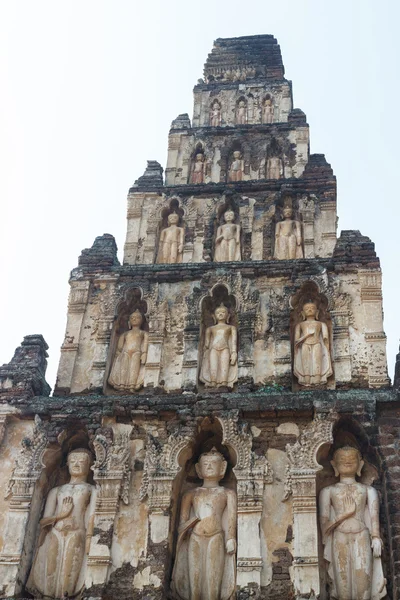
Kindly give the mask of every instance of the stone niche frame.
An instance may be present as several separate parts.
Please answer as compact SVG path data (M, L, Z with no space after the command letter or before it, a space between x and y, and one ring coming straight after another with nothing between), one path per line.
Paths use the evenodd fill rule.
M295 293L290 299L290 306L291 310L290 317L290 337L291 353L292 375L292 391L315 389L335 389L335 371L334 356L333 333L333 325L331 316L329 299L325 293L321 292L320 286L315 281L309 280L302 283ZM293 372L294 366L294 339L295 327L300 321L300 316L303 303L310 300L316 303L319 313L319 320L327 325L329 336L329 353L332 365L333 373L328 379L326 384L316 385L309 387L305 387L298 383L298 381Z
M109 340L107 361L105 371L105 376L103 386L103 393L108 395L125 393L125 396L127 392L120 392L112 387L108 382L116 352L118 343L120 336L129 330L128 324L130 315L138 309L142 315L143 320L141 329L149 333L148 310L148 302L144 299L143 290L141 287L133 285L125 290L122 296L117 303L114 312L113 325ZM147 368L147 361L145 367L145 372Z
M273 205L273 214L271 214L271 223L272 227L271 238L271 256L273 260L282 260L275 258L276 230L276 225L284 220L283 214L284 208L290 208L292 211L292 219L300 223L301 238L302 240L301 248L304 256L305 255L304 224L302 220L302 214L300 208L300 202L296 194L295 195L291 189L283 189L276 199ZM291 261L296 259L287 259Z
M9 501L9 509L6 516L4 543L0 553L0 578L5 596L14 596L22 593L32 566L37 539L39 522L45 503L45 499L52 488L63 483L63 460L72 449L82 447L92 450L94 462L91 468L96 489L96 503L94 515L94 531L87 560L85 576L85 586L89 587L94 584L105 585L108 580L111 562L111 545L112 535L108 535L111 544L99 543L100 536L97 532L112 534L120 500L127 504L130 478L130 450L129 441L132 427L127 425L117 425L99 430L92 444L84 427L77 423L61 432L58 436L56 445L50 443L46 424L36 415L31 434L22 439L20 453L16 456L14 469L9 482L6 497Z
M292 578L296 600L301 600L319 596L320 591L319 546L319 528L317 514L317 473L324 468L318 461L317 457L322 446L333 444L333 427L336 416L333 412L328 414L317 414L314 420L306 426L295 444L285 446L289 462L283 502L292 496L293 506L293 574ZM303 532L307 532L306 537Z
M250 433L242 429L238 423L238 411L231 411L215 418L222 430L222 445L228 449L235 458L232 471L236 479L238 507L237 534L237 585L241 590L252 584L260 587L262 564L261 543L259 527L261 517L264 485L273 484L273 475L272 470L265 456L256 455L252 450L253 437ZM170 546L173 542L173 531L177 517L178 505L173 501L175 483L180 488L180 482L184 474L183 467L192 456L196 434L194 430L191 436L171 435L164 444L152 436L149 429L147 439L143 478L140 494L142 500L147 499L149 511L149 533L152 544L163 544L168 538ZM166 556L161 556L157 553L159 564L155 565L155 570L165 571L165 561L169 553L164 545ZM209 418L204 418L199 424L200 426ZM172 566L171 563L168 576L170 577Z
M350 446L358 449L362 456L364 463L360 477L356 476L358 482L369 485L383 480L383 466L375 448L363 426L349 414L337 415L332 428L332 443L321 446L317 454L318 463L321 467L318 471L316 477L316 487L317 503L321 492L326 486L336 484L338 480L330 463L336 450L345 446ZM319 534L320 582L320 600L328 600L329 596L327 585L329 580L324 557L324 550L320 528L318 522ZM380 533L384 544L383 559L386 553L385 546L387 539L387 533L384 529L384 524L382 521ZM381 487L379 483L376 488L378 492ZM383 563L383 567L388 566Z
M142 307L141 311L146 321L146 328L149 338L148 350L144 376L144 387L158 387L162 363L162 353L169 323L169 309L168 300L159 300L159 286L157 282L150 285L148 281L139 280L135 283L125 284L113 293L113 298L108 305L108 320L110 324L103 342L108 352L107 362L104 366L103 377L103 389L105 394L120 394L122 393L112 389L107 383L111 368L118 336L117 331L118 314L125 303L123 318L127 319L130 313L129 304L131 295L136 294L138 305ZM138 307L131 303L134 310Z
M259 292L253 288L250 280L243 280L240 270L237 274L227 273L222 274L222 269L217 268L214 272L206 275L201 279L200 286L195 287L192 295L186 299L187 307L184 334L184 352L182 369L183 375L183 389L193 390L197 384L198 378L200 340L202 321L202 307L203 299L213 295L213 290L218 286L226 287L227 295L234 296L236 303L235 310L238 317L238 340L240 340L238 347L238 380L249 379L253 380L254 361L253 356L253 342L257 313L259 306Z
M160 242L161 232L168 227L168 219L169 215L175 213L179 215L178 227L184 228L184 246L185 244L186 231L185 224L185 211L181 204L180 199L174 195L173 197L166 199L168 201L161 207L160 207L155 216L157 229L154 260L154 263L159 264L167 264L158 261L160 250ZM154 223L147 222L147 228L154 228ZM177 263L184 262L182 253L182 260Z
M244 239L244 230L241 221L241 215L240 206L233 194L226 194L220 203L216 205L215 210L213 239L212 242L212 251L213 261L216 266L219 264L215 260L216 247L215 242L217 235L218 227L224 224L224 213L231 210L235 216L234 224L241 226L240 239L240 251L243 261Z

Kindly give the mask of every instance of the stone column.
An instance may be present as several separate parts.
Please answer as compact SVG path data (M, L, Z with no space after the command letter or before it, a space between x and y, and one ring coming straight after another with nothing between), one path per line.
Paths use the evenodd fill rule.
M127 228L127 233L124 248L124 255L123 264L132 265L136 263L139 238L140 236L140 226L142 215L144 195L140 193L134 193L130 192L128 195Z
M336 234L337 224L336 201L334 200L320 202L321 218L321 240L323 248L323 256L332 256L336 244L337 238Z
M69 281L71 286L68 306L67 323L64 341L61 347L61 353L57 377L56 388L56 393L68 393L71 387L73 372L78 351L83 319L89 297L90 281Z
M0 579L3 595L7 597L16 595L21 592L23 583L26 579L31 563L34 544L35 529L40 513L42 501L42 492L37 490L37 484L44 466L42 460L48 441L47 435L42 421L36 416L32 434L22 440L22 447L16 461L6 494L10 502L3 534L4 543L0 556Z
M156 303L149 316L149 342L144 383L145 387L158 387L160 378L160 373L162 362L162 351L165 338L168 319L169 315L168 303L166 300L160 303Z
M108 354L110 343L112 329L114 321L115 291L117 279L114 275L109 276L104 276L100 279L94 281L94 285L100 290L99 305L99 316L97 320L96 339L96 344L94 350L92 366L90 377L92 390L100 390L103 388Z
M179 453L190 443L190 438L176 435L171 435L166 443L162 444L148 432L143 477L140 493L141 500L147 499L149 514L149 525L148 556L152 554L151 559L147 564L151 564L151 576L161 581L164 579L168 556L168 539L170 528L171 509L172 503L172 485L181 468L178 462Z
M359 279L361 287L361 299L364 316L365 332L365 339L368 349L368 371L369 387L384 387L389 385L390 381L387 374L386 351L386 336L383 330L382 287L382 277L380 269L359 269Z
M346 294L340 294L334 297L334 309L330 312L333 324L333 352L335 376L336 384L351 381L351 366L350 343L350 334L349 327L353 320L350 308L351 302L351 298Z
M252 434L244 432L239 433L237 424L238 414L234 412L224 417L219 418L223 431L223 444L231 448L237 456L236 464L233 470L237 480L238 519L237 524L237 585L242 590L248 588L249 584L256 584L260 590L262 563L260 525L262 510L264 485L273 483L272 470L265 456L256 456L252 451Z
M296 599L310 598L312 592L318 598L320 590L320 582L318 552L318 533L316 483L317 472L323 468L316 460L318 449L324 444L333 442L332 434L333 420L333 415L317 415L316 419L307 425L294 445L287 445L286 449L289 460L288 475L284 500L293 494L293 546L294 550L293 573L293 581Z
M305 196L299 200L299 208L302 218L303 230L304 252L304 258L315 258L315 237L314 230L315 208L315 203L312 197Z
M119 424L101 434L96 435L94 445L96 460L93 466L94 478L97 488L96 506L94 516L94 532L87 561L87 570L85 580L86 589L92 586L104 586L108 580L111 563L111 546L115 521L120 500L128 505L129 497L130 469L129 465L130 457L130 437L132 426Z

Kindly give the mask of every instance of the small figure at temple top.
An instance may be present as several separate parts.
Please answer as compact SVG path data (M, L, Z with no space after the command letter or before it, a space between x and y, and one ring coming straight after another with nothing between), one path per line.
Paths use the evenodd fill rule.
M233 159L229 171L229 181L233 182L242 181L243 173L243 164L242 155L240 151L233 151Z
M356 481L356 475L360 476L364 464L359 451L355 448L347 446L337 449L331 462L336 476L341 477L339 482L323 489L319 496L320 523L324 548L324 557L328 564L328 572L331 582L331 598L338 600L379 600L386 595L386 590L381 561L382 545L379 529L379 499L377 491L372 487Z
M270 124L273 122L274 112L274 107L272 103L271 97L267 97L264 102L262 114L262 122L265 124Z
M204 156L202 153L198 153L196 156L192 172L192 183L197 184L202 184L204 181Z
M168 227L163 229L160 236L159 249L157 261L159 263L173 264L182 262L184 239L184 227L178 227L179 219L179 215L175 212L168 215Z
M281 158L276 156L272 156L267 159L266 172L266 179L280 179L283 175L283 171L282 162Z
M221 108L219 103L216 99L211 106L210 117L210 125L214 127L217 127L221 125Z
M203 480L203 485L187 492L182 500L175 562L172 577L172 586L183 600L230 600L235 589L235 566L237 503L235 491L226 488L218 484L226 473L227 463L222 455L213 447L210 452L203 453L195 466L198 477Z
M237 116L236 120L237 124L246 124L247 122L247 107L245 101L241 100L238 105L237 112Z
M275 233L275 243L274 258L281 260L287 260L299 258L303 258L301 227L300 222L293 219L293 210L287 206L283 210L283 215L284 219L276 224Z
M217 262L232 261L237 261L241 260L240 241L240 234L241 230L240 225L235 224L235 213L231 210L227 210L224 214L225 224L218 227L216 240L215 243L215 252L214 259Z

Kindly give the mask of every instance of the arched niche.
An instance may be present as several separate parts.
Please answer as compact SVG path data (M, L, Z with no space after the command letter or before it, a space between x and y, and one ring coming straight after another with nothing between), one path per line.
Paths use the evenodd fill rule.
M316 456L320 469L316 475L317 518L318 522L318 548L320 583L320 600L329 600L329 577L327 571L327 564L324 558L324 548L321 535L319 498L322 490L327 487L337 484L339 480L335 475L331 462L336 451L341 448L348 447L357 449L360 453L364 462L360 476L355 477L357 481L365 485L374 487L379 493L381 489L381 461L364 428L351 415L344 415L335 422L332 431L333 439L331 443L325 443L319 447ZM381 535L384 547L388 548L387 537L382 529L382 519L381 522ZM383 566L385 571L385 551L383 557Z
M23 575L24 585L24 595L47 592L50 596L54 587L61 588L63 582L72 582L76 590L83 586L86 569L85 543L91 539L96 497L95 487L91 467L95 458L86 427L76 419L58 437L58 443L49 444L44 453L42 461L44 467L32 498L28 529L31 533L27 538L28 544L23 552L27 568ZM51 531L57 523L50 520L48 527L39 525L44 516L49 519L58 516L58 523L67 522L68 516L63 498L72 496L72 510L79 509L79 499L82 493L86 496L82 504L84 529L82 533L83 541L74 548L68 539L68 526L65 530L65 548L55 542L60 538ZM84 483L84 491L77 492L77 497L73 498L76 484L69 486L63 492L63 487L69 483L71 476L68 466L68 456L79 450L79 456L85 456L87 473ZM50 563L57 565L53 579L49 589L46 574ZM68 568L67 572L63 567L64 563ZM78 515L74 514L79 522Z
M290 300L290 305L292 309L290 317L290 329L292 364L292 380L293 392L302 389L334 389L335 383L333 368L333 326L328 306L328 299L326 295L321 293L316 283L311 280L303 284ZM304 341L316 341L311 334L311 330L304 325L308 320L304 310L305 304L314 304L316 308L315 315L311 321L323 324L314 326L314 331L318 330L316 334L318 340L314 345L316 349L311 348L308 357L301 353ZM320 367L310 366L311 361L320 361ZM296 373L303 373L304 377L300 376ZM318 375L318 368L321 376Z
M240 216L239 209L232 195L227 195L225 201L218 206L215 215L213 243L213 256L215 262L223 262L224 260L233 261L241 260L241 250L243 246L243 231L240 222ZM233 220L231 215L227 215L228 218L224 217L226 213L233 213Z
M210 294L204 297L201 302L201 317L199 350L198 373L198 377L199 385L204 386L211 389L232 388L237 381L238 373L238 363L237 359L240 340L238 334L237 302L235 297L229 293L228 288L224 285L218 284L212 288ZM213 345L213 337L211 328L217 325L215 313L218 308L223 306L226 308L227 312L226 324L232 328L231 331L226 333L225 339L230 352L229 367L226 363L227 357L219 353L217 359L218 381L220 378L221 369L228 369L226 384L223 384L219 381L215 382L214 374L216 366L212 367L210 363L214 358L210 352ZM233 359L234 352L236 355L236 361L232 365Z
M273 137L267 147L266 152L265 170L264 177L267 179L275 179L277 180L285 177L284 170L283 150L279 142Z
M211 100L209 112L209 122L210 126L215 127L217 127L221 125L222 117L221 119L222 107L220 102L218 99L214 98L215 99Z
M262 124L270 124L274 122L274 112L275 108L274 106L275 102L273 97L271 93L267 93L264 97L262 101Z
M198 142L195 147L191 155L190 162L189 180L188 183L197 184L204 184L206 176L206 157L204 144L202 142Z
M144 300L142 288L137 287L133 287L126 290L124 296L117 305L111 337L109 351L107 359L105 380L103 389L105 394L114 394L120 391L111 386L109 381L118 348L118 344L122 342L122 337L131 329L130 320L130 316L134 313L140 313L141 317L141 321L140 330L148 334L149 329L147 317L148 309L148 303ZM119 390L123 393L127 393L129 390Z
M273 257L278 260L299 259L304 257L304 239L303 230L298 208L298 204L294 195L285 193L279 198L275 205L275 209L272 221L275 235L273 237ZM290 230L290 235L287 234Z
M245 96L241 96L236 100L235 115L235 121L237 125L243 125L247 124L248 118L248 102Z
M175 583L178 553L183 551L180 547L179 528L181 519L182 501L185 495L203 485L203 480L198 477L196 466L202 454L210 452L214 449L222 455L227 464L224 477L220 480L219 485L236 494L237 485L234 470L237 460L237 454L232 445L225 443L222 422L216 417L205 417L198 425L197 433L192 442L183 448L178 455L178 461L181 468L172 485L172 496L173 500L170 524L170 554L172 558L169 570L169 580L173 598L180 598ZM226 527L227 514L223 515L222 528ZM237 516L235 512L234 518L236 523ZM193 517L193 507L191 513Z
M182 263L185 230L184 229L184 211L180 204L178 198L172 198L167 206L161 209L160 217L158 227L156 246L157 250L156 255L156 263L173 264Z

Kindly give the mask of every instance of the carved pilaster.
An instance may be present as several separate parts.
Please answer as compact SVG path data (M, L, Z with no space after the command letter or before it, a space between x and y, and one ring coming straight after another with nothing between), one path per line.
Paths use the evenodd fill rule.
M149 316L149 343L144 382L145 387L151 386L158 387L160 379L160 373L162 362L162 357L163 347L169 325L169 309L167 300L160 302L153 302Z
M40 509L40 497L36 503L33 510L35 514L32 519L32 505L36 484L44 467L42 460L48 441L47 434L43 423L37 415L31 435L23 438L19 455L16 457L15 466L9 482L5 497L9 502L9 510L6 517L3 534L4 544L0 556L0 580L3 587L2 590L6 596L13 596L21 590L21 584L29 566L27 559L30 549L25 547L25 541L28 537L33 535L32 524Z
M273 483L273 472L265 456L256 455L252 450L252 435L244 431L239 432L236 412L228 415L224 418L219 418L223 431L223 444L233 449L237 457L237 461L233 470L237 480L238 520L237 534L238 538L237 563L237 585L244 587L251 583L256 583L260 586L261 578L262 562L260 532L260 522L262 510L264 485Z
M353 315L351 309L351 299L349 295L345 293L334 294L334 308L331 312L333 327L333 347L335 371L335 378L337 383L346 382L351 381L351 364L350 341L350 325L353 324Z
M318 450L323 444L332 443L333 415L321 415L306 426L295 445L287 445L286 449L289 460L288 475L285 487L285 501L291 494L293 498L293 541L294 547L293 580L297 598L309 597L312 590L318 598L319 591L318 536L316 485L316 476L318 471L322 469L316 458Z
M108 350L109 350L111 335L114 319L114 308L116 301L116 286L117 278L113 276L108 276L94 282L95 286L101 290L99 312L99 317L96 324L96 342L93 359L91 374L91 384L94 389L102 388L104 381Z
M305 196L299 200L299 210L302 217L303 227L304 253L304 258L314 258L315 254L315 237L314 230L315 208L315 202L313 196Z
M89 297L90 281L71 281L70 286L71 286L68 307L67 323L64 341L61 347L61 353L56 386L56 391L64 391L69 390L72 384L73 373L79 347L79 343L84 315Z
M359 279L361 287L361 296L362 308L364 312L364 321L366 325L365 335L368 351L368 375L370 387L383 387L389 385L390 381L387 374L386 351L386 338L383 328L382 293L382 275L380 269L364 269L359 271Z
M94 517L94 531L101 531L101 535L97 534L92 539L88 560L86 579L86 586L103 585L108 581L110 566L112 562L111 557L111 543L115 520L120 501L129 504L130 462L130 436L132 428L130 425L118 425L106 435L97 434L93 443L96 456L96 460L92 468L97 488L96 506Z

